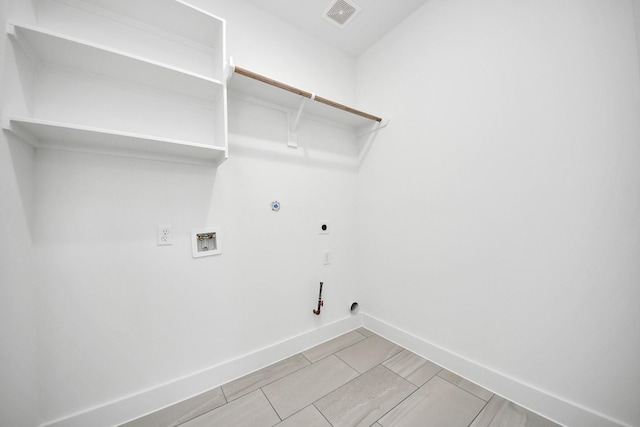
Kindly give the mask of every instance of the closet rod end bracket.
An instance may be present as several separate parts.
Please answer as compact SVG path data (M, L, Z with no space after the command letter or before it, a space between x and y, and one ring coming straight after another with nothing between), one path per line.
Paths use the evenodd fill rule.
M236 67L231 56L229 57L228 63L226 64L225 73L225 74L227 85L235 73Z
M392 119L384 119L379 122L375 123L372 129L363 132L358 134L357 137L360 137L374 133L376 133L380 130L388 126L391 120Z

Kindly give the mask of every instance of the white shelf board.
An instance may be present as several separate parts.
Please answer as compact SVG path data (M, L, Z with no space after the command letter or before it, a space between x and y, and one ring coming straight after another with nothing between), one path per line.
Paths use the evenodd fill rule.
M372 128L377 122L306 98L296 94L234 72L228 84L229 95L239 94L242 97L246 97L258 99L273 104L280 106L288 110L297 111L302 100L306 99L303 115L311 118L316 117L323 121L327 121L355 131L365 128Z
M88 127L21 117L4 117L2 121L3 128L36 148L44 148L105 154L186 163L217 165L225 160L227 155L224 148L178 140Z
M224 21L220 18L181 0L90 0L91 5L134 19L183 37L209 47L215 47L224 31ZM76 3L80 0L63 0L68 3Z
M222 83L213 79L142 58L133 56L121 51L114 50L60 34L25 25L9 24L8 32L27 53L31 57L42 65L51 64L78 70L151 87L167 92L173 92L196 99L213 102L219 92L223 87Z

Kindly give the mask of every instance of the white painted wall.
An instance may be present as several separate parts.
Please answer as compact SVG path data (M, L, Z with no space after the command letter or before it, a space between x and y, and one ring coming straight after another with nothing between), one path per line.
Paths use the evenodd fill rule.
M29 151L17 140L18 154L10 153L3 139L0 154L2 169L2 233L11 244L2 249L2 400L3 420L16 420L12 425L47 424L196 373L349 317L356 282L356 151L351 132L304 120L299 128L299 150L286 147L286 114L244 101L230 99L230 159L218 168L39 149L29 164ZM227 20L229 51L239 65L342 102L353 104L355 61L242 2L204 0L193 3ZM220 226L223 252L220 256L192 259L189 233L193 227ZM156 225L172 224L175 242L170 247L156 247ZM319 318L313 315L320 280L325 282L324 295L326 303ZM20 201L28 200L35 187L32 229ZM329 220L334 231L329 235L318 235L318 220ZM25 8L13 14L31 21L28 3L16 2ZM322 251L331 250L331 265L322 265ZM282 202L280 213L270 211L273 199Z
M638 69L640 73L640 0L631 0L633 8L635 23L636 46L638 53Z
M640 84L631 0L505 1L432 0L357 60L358 102L370 109L391 115L393 124L380 134L359 174L359 251L362 311L468 360L467 376L480 381L473 367L478 365L623 423L638 425L640 385L639 287L640 279Z
M31 225L31 215L33 203L32 151L20 142L5 137L4 133L0 133L0 235L3 243L0 247L0 337L0 416L3 424L14 426L35 426L38 421L38 403L36 341L36 303L34 291ZM6 39L1 37L0 45L0 83L16 70L4 66L4 59L8 49ZM0 2L0 27L6 27L6 17L11 12L9 2ZM0 100L6 99L6 85L0 84ZM4 108L0 101L0 117Z

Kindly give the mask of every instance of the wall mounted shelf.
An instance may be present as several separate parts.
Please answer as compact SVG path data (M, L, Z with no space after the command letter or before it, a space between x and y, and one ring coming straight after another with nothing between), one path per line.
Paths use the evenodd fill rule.
M223 86L221 82L207 77L139 57L53 32L26 25L8 24L7 32L36 64L40 67L54 66L70 68L77 71L123 80L136 84L149 86L159 90L174 92L181 95L205 101L213 101Z
M226 84L223 80L224 62L225 24L223 20L178 0L41 0L33 3L37 24L9 23L7 34L12 43L16 75L10 85L10 101L4 108L3 128L35 147L78 151L210 165L216 165L227 159L227 103Z
M103 45L168 64L174 64L178 67L219 80L223 78L225 55L225 21L207 12L180 0L37 0L37 12L38 26Z
M183 163L213 165L221 163L225 159L226 153L222 148L183 141L151 136L67 124L26 118L12 117L3 117L2 127L33 147L85 152L143 158Z
M344 105L319 96L313 93L300 89L237 66L232 66L228 86L229 92L244 97L256 99L279 106L290 113L289 146L297 147L297 137L296 133L299 120L302 114L349 129L357 133L368 133L385 127L387 123L380 117Z
M145 22L153 27L198 43L214 48L219 46L223 24L221 20L213 15L186 2L181 0L90 0L92 7L99 7L105 10L113 12L119 16ZM77 0L58 0L74 5L82 2Z

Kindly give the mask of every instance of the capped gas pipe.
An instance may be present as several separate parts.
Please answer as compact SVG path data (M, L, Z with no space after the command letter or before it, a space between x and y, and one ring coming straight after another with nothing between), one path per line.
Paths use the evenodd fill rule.
M317 310L314 309L313 312L315 314L320 316L321 308L324 304L322 298L322 294L323 282L320 282L319 295L318 299L318 303Z

